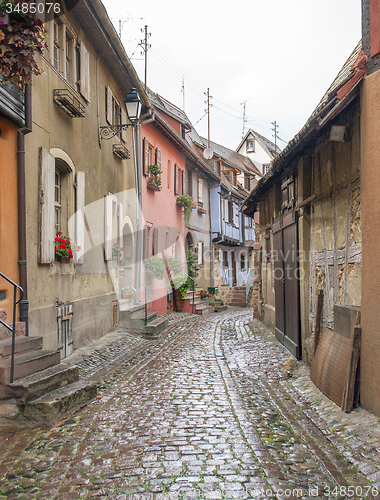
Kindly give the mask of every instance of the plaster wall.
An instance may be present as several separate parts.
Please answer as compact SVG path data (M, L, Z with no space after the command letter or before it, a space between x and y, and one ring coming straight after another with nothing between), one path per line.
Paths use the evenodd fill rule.
M18 209L17 178L17 131L19 127L13 122L7 118L0 116L0 155L1 159L0 164L0 241L1 271L13 281L19 284L18 247ZM12 307L13 309L13 286L0 277L0 292L5 292L6 296L5 300L0 300L0 308L6 309L8 314L7 319L9 323L13 318Z
M377 71L364 79L361 96L362 110L361 118L362 184L361 188L362 198L363 261L362 268L362 299L361 318L362 334L361 357L361 381L360 385L361 405L380 416L380 396L379 392L380 378L379 362L380 354L380 336L379 332L380 316L379 300L380 292L380 271L379 258L380 236L378 229L380 222L380 211L379 194L380 190L379 163L380 97L380 71Z
M107 299L114 293L114 284L104 259L105 226L104 221L104 197L111 193L122 193L118 199L123 205L123 220L128 216L134 226L136 222L136 199L134 159L120 161L112 152L112 145L122 143L119 137L99 143L99 125L106 125L105 90L109 85L119 101L123 103L124 97L109 73L91 47L80 27L72 18L71 23L89 52L90 82L90 97L88 102L51 66L49 53L37 63L46 69L45 74L34 78L33 87L33 133L26 136L26 175L28 263L28 276L30 311L30 333L41 335L45 338L45 346L56 347L57 337L57 313L56 308L58 304L75 303L73 319L73 332L74 344L78 346L91 338L97 338L112 328L112 322L108 320L112 314L111 301ZM50 263L38 265L37 252L39 240L39 147L47 149L53 156L64 158L69 167L67 195L62 201L68 219L75 214L75 187L76 173L82 170L85 174L85 202L88 221L94 220L83 265ZM68 88L84 106L86 115L82 118L71 118L53 102L53 90ZM95 312L87 313L87 302L95 301L94 297L104 297L104 301ZM126 147L133 153L132 131L129 127ZM87 326L83 326L82 321L87 321ZM66 227L61 230L66 234Z

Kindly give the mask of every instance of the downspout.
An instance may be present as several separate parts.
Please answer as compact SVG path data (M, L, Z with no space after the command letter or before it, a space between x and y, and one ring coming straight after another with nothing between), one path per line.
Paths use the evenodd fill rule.
M210 262L210 286L213 287L215 286L214 273L214 250L212 238L212 233L211 229L212 221L212 215L211 210L212 206L211 201L211 188L209 186L209 211L210 217L209 215L210 221L210 229L209 233L210 239L210 257L211 255Z
M154 121L155 117L154 113L150 109L147 114L143 115L140 120L133 129L135 132L133 144L134 148L136 175L136 179L137 197L136 201L137 207L137 231L136 254L136 272L135 276L136 286L138 293L136 301L137 305L141 303L141 272L142 252L143 224L142 201L142 173L141 150L141 125L144 125ZM148 119L143 122L140 121L145 118Z
M32 86L29 84L25 86L25 126L18 130L17 140L18 146L17 156L18 178L18 258L20 285L24 291L23 299L19 302L19 316L20 322L25 322L25 335L28 336L29 332L28 318L29 306L27 284L27 253L26 230L26 191L25 160L25 135L32 132Z

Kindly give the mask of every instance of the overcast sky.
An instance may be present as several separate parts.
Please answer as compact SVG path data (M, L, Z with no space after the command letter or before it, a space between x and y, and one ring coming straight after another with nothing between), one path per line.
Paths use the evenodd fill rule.
M150 34L148 55L147 84L152 90L183 109L182 81L184 77L185 97L185 111L200 135L207 137L206 98L204 94L209 87L211 97L211 140L233 149L239 145L243 130L243 104L246 100L246 131L250 127L273 141L272 122L277 121L279 138L289 141L300 130L339 71L361 37L361 0L237 0L230 2L211 0L194 0L190 2L146 0L142 1L118 0L102 0L118 32L120 19L122 23L122 42L140 78L144 80L144 63L139 42L145 37L142 31L146 23ZM284 147L286 143L279 141L279 146Z

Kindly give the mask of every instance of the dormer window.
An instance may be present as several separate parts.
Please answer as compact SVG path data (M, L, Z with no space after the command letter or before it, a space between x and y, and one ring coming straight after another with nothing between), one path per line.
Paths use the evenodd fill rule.
M249 153L255 152L255 142L253 138L249 139L248 138L246 145L246 152Z

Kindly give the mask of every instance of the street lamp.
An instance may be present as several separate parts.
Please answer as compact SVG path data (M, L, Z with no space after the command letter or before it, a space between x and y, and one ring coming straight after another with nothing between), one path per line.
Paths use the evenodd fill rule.
M102 126L100 128L100 138L106 139L110 139L114 137L119 133L126 130L129 126L133 126L136 124L140 117L142 107L142 103L139 95L136 88L132 88L126 96L124 102L126 109L127 115L131 123L129 124Z

